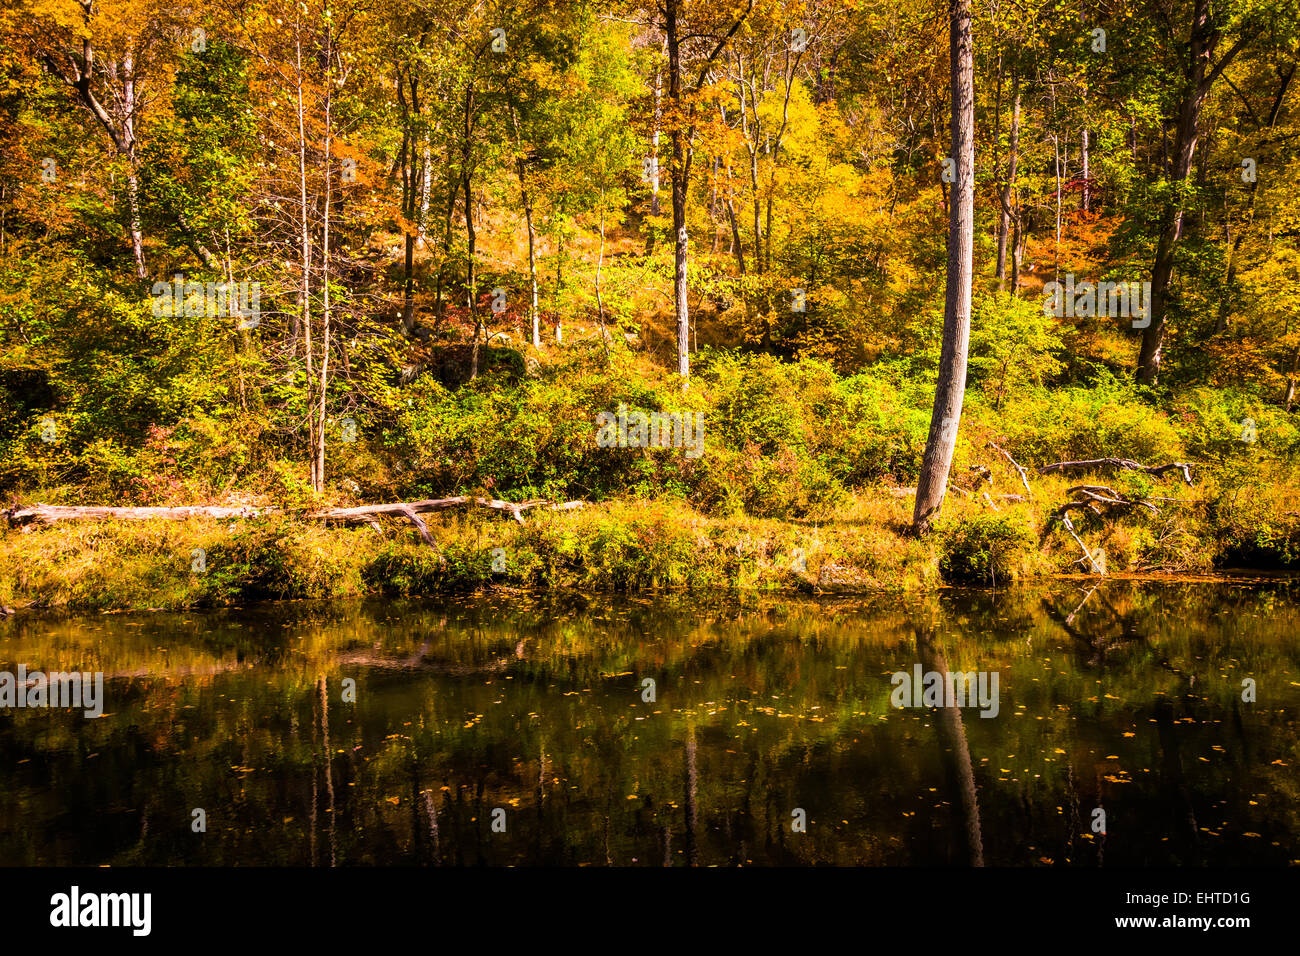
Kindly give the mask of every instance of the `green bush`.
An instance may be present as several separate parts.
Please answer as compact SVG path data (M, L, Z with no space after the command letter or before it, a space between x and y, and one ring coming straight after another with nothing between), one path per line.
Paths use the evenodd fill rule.
M1185 451L1182 437L1167 416L1146 401L1136 386L1103 370L1088 387L1076 386L1050 390L1039 388L1008 400L1003 406L999 427L1008 438L1008 450L1023 464L1122 456L1145 463L1161 464L1183 458Z
M1032 531L1023 517L1011 514L993 514L967 517L942 530L941 555L939 565L941 575L951 583L986 585L1009 584L1022 574L1036 544Z

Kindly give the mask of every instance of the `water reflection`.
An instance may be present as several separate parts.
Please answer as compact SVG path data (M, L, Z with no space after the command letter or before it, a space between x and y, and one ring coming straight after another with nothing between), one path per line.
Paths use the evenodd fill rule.
M960 831L964 836L967 864L974 866L984 866L984 858L979 813L978 799L961 709L955 706L944 706L935 708L937 737L950 800L959 807ZM916 638L918 655L924 671L938 674L946 682L949 676L946 660L927 630L918 630Z
M950 591L923 598L713 599L685 596L534 600L514 593L453 601L322 605L291 603L248 611L79 617L19 616L0 625L0 669L104 671L106 715L90 721L71 711L0 711L0 864L589 865L1007 865L1284 864L1297 860L1300 672L1295 639L1300 619L1296 587L1284 580L1244 585L1107 583L1093 591L1068 585L1014 594ZM928 672L996 671L1001 677L998 716L984 719L976 708L892 708L890 675L919 663ZM1258 681L1257 702L1241 700L1245 676ZM193 809L206 810L207 832L190 829ZM795 810L806 813L806 833L791 827ZM654 679L657 696L643 700L644 678ZM1105 812L1105 833L1092 829L1099 808Z

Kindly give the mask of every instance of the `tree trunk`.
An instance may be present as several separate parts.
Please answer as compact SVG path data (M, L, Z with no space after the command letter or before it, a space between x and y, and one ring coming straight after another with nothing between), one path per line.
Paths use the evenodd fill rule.
M1090 185L1089 144L1090 134L1086 126L1081 129L1081 176L1083 180L1083 185L1081 197L1081 209L1085 212L1090 212Z
M661 70L657 68L655 73L654 88L654 121L651 139L651 155L656 161L652 167L650 180L651 192L650 212L652 216L659 216L661 212L659 192L659 176L657 159L659 149L662 112L661 102L662 96L662 79Z
M672 127L672 162L671 171L674 242L674 303L677 346L678 372L684 383L689 375L689 315L687 278L688 240L686 217L688 174L688 158L680 116ZM677 17L679 0L666 0L664 9L669 59L669 96L676 111L681 109L681 66Z
M942 506L964 399L972 290L974 178L974 95L970 0L950 0L950 56L952 155L956 166L950 206L944 329L938 378L930 428L918 483L912 530L922 535Z
M1182 237L1185 213L1182 185L1189 174L1198 139L1201 111L1211 86L1245 44L1247 37L1243 36L1207 73L1207 68L1219 36L1217 27L1210 19L1209 0L1196 0L1191 24L1191 59L1188 65L1186 88L1179 115L1172 166L1170 170L1171 196L1164 208L1159 238L1152 270L1149 326L1144 331L1135 375L1141 383L1155 385L1161 370L1168 317L1167 312L1168 296L1177 245Z
M467 308L474 321L474 333L471 366L471 379L476 378L478 373L479 345L482 329L482 320L478 313L476 299L476 274L475 267L476 245L476 232L473 218L471 177L467 163L463 180L467 243Z
M295 38L296 70L295 76L296 82L299 166L300 179L299 183L301 219L301 269L302 273L300 294L306 361L306 390L310 483L313 488L317 488L315 446L315 416L311 413L314 381L314 366L310 301L310 222L307 192L305 108L303 101L303 79L301 37L299 33Z
M1246 212L1230 248L1223 293L1220 302L1214 333L1218 335L1224 332L1232 310L1233 291L1238 265L1238 254L1249 225L1252 221L1258 189L1258 177L1249 184L1249 199ZM1271 130L1275 125L1289 87L1298 65L1294 62L1283 77L1266 125Z
M332 188L330 167L332 142L332 72L329 67L332 58L331 33L327 25L325 33L326 80L325 95L324 203L322 245L322 353L320 365L320 389L315 449L314 488L317 494L324 494L325 481L327 396L331 324L329 276L330 262L329 252Z
M1053 133L1055 182L1056 186L1055 197L1055 233L1054 256L1054 280L1059 282L1060 276L1060 251L1062 227L1062 198L1061 194L1062 182L1062 170L1059 143L1059 137Z
M563 207L560 208L559 215L557 241L556 279L553 306L556 318L555 338L557 345L563 344L562 319L560 312L559 302L562 291L562 281L564 258L564 218Z
M530 291L530 314L532 341L534 348L541 348L538 281L535 250L536 244L531 197L523 183L524 172L521 165L520 174L528 240Z
M1293 349L1292 361L1283 402L1287 414L1291 413L1295 405L1297 390L1297 373L1300 369L1300 345Z
M523 152L523 145L517 113L512 109L512 122L514 127L516 142L516 171L520 186L522 203L524 210L528 240L530 288L530 319L533 348L541 348L535 244L535 230L533 216L532 198L527 183L526 164Z
M794 76L802 53L796 54L791 62L790 51L787 46L785 68L783 72L785 87L782 109L782 121L771 146L768 192L766 197L765 252L764 272L771 272L773 228L773 211L776 188L777 167L784 136L789 124L789 106L792 93Z
M1013 108L1007 164L1007 174L1001 196L1000 205L996 277L999 283L999 289L1006 289L1007 247L1011 223L1011 201L1017 173L1021 99L1018 73L1013 73L1012 86Z
M443 318L445 311L444 289L446 264L450 255L452 230L455 206L459 189L459 182L453 183L451 179L453 148L449 138L447 149L447 200L440 257L436 279L434 311L439 321Z
M123 140L126 147L129 228L137 277L142 280L148 276L143 251L143 238L139 198L138 165L136 153L135 120L138 105L136 95L133 57L129 54L123 59L122 70L123 74L122 115Z
M603 261L606 242L605 217L605 191L603 188L600 193L600 243L595 283L595 291L598 310L598 321L607 364L610 356L608 339L605 324L601 281L602 277Z
M1022 264L1028 230L1023 221L1022 210L1017 200L1013 214L1012 255L1011 273L1011 290L1013 295L1017 294L1020 286Z

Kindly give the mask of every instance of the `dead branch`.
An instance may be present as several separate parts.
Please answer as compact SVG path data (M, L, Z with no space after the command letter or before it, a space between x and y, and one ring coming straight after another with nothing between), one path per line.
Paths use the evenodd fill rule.
M1076 491L1076 495L1082 495L1084 499L1099 502L1111 506L1128 508L1139 507L1144 507L1157 514L1160 510L1145 499L1129 499L1121 497L1109 497L1090 491L1081 488Z
M1027 472L1025 468L1019 465L1009 453L993 442L989 441L986 446L1002 455L1018 473L1026 491L1027 496L1032 500L1032 492L1027 477Z
M425 543L432 545L433 541L426 524L419 515L462 506L482 507L509 513L518 523L523 524L522 511L542 507L554 511L565 511L583 507L584 501L558 503L536 500L515 503L472 496L457 496L450 498L368 505L350 508L296 509L207 506L153 507L54 506L39 503L29 506L17 504L2 513L10 527L23 527L34 524L50 525L65 520L185 520L193 518L239 519L281 515L311 521L362 523L378 528L379 517L398 517L407 519L413 524Z
M1187 484L1191 485L1191 463L1173 462L1158 466L1148 466L1129 459L1109 457L1094 460L1064 461L1051 464L1039 468L1039 473L1047 473L1092 470L1134 470L1160 477L1170 471L1180 471Z
M1073 526L1064 510L1058 510L1059 522L1079 545L1084 554L1084 559L1089 563L1094 573L1105 576L1105 570L1098 565L1092 553L1075 531Z
M1118 499L1121 495L1116 491L1108 486L1098 485L1076 485L1067 489L1067 494L1072 494L1078 491L1087 491L1107 495Z

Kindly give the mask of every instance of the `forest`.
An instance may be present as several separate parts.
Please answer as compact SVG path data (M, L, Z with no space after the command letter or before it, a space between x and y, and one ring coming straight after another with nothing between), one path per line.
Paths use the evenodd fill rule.
M1005 583L1052 574L1193 574L1300 564L1300 314L1294 289L1300 278L1300 8L1288 0L953 0L904 8L882 0L280 0L13 0L0 15L0 487L7 529L0 537L0 605L176 608L259 599L502 587L749 587L833 591Z

